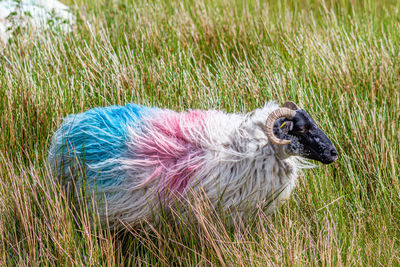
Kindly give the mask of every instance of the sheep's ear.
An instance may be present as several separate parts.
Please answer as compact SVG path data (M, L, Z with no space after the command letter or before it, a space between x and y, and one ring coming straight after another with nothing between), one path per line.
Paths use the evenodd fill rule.
M300 109L295 103L291 101L288 101L284 103L283 106L284 107L294 110L298 110Z
M284 130L285 133L289 133L288 132L293 130L293 125L294 125L293 121L287 120L288 121L284 121L281 125L280 127L283 131Z

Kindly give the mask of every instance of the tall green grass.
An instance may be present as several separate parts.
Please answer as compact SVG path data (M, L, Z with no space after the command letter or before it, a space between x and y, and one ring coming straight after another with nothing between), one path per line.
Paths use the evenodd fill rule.
M399 125L400 119L400 2L387 0L341 1L211 1L207 0L175 2L163 1L67 1L72 6L78 18L77 26L71 34L48 32L39 35L23 31L0 50L0 265L167 265L174 264L197 265L357 265L400 265L400 145ZM70 189L64 188L52 179L46 166L46 155L51 137L64 116L99 106L132 102L181 110L189 108L220 109L232 112L246 112L259 107L269 100L285 101L290 99L298 103L313 117L336 145L340 156L335 164L305 171L291 200L270 217L259 211L256 219L249 223L238 222L231 228L202 201L192 206L195 223L181 221L178 213L154 229L129 229L124 233L114 233L99 226L95 205L71 197Z

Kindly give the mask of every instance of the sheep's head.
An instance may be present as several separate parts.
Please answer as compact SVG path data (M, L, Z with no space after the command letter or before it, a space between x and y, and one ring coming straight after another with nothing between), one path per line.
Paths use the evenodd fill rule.
M294 103L290 101L284 104L283 107L276 110L270 114L266 122L266 133L270 141L275 144L285 146L285 150L290 154L297 155L310 159L319 161L325 164L329 164L333 162L338 158L336 148L329 139L317 125L315 121L303 110Z

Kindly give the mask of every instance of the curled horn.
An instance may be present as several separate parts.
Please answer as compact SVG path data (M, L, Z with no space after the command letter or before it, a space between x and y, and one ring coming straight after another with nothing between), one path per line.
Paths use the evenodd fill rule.
M294 110L298 110L300 109L295 103L291 101L288 101L284 103L283 106L284 107Z
M273 143L277 145L286 145L290 143L290 140L278 139L280 138L276 137L273 131L274 124L277 119L284 117L288 119L292 119L295 115L296 111L286 107L284 107L276 110L271 113L268 117L266 121L266 127L265 125L266 130L266 134L269 140Z

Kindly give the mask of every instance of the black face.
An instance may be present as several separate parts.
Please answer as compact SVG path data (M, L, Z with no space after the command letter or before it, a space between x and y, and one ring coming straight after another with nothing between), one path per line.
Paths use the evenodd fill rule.
M325 164L329 164L333 162L338 158L336 148L324 133L318 127L313 119L303 110L296 110L296 115L290 120L283 118L276 120L274 127L274 132L276 136L282 139L286 139L291 140L290 144L287 147L289 153L311 159L319 161Z

